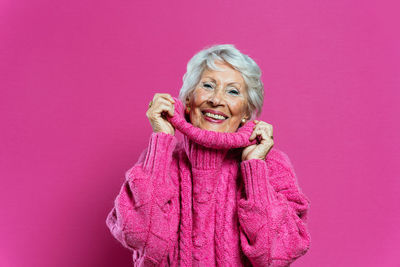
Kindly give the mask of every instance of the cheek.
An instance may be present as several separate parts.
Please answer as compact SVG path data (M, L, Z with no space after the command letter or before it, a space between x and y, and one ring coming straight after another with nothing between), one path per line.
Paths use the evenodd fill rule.
M194 93L193 93L191 105L192 109L197 111L209 98L208 93L201 89L196 89Z
M240 116L244 114L245 114L246 108L246 103L244 103L241 101L242 102L235 103L232 105L231 106L232 115L236 116Z
M209 98L208 93L204 90L200 88L199 88L197 89L196 89L193 95L194 99L194 102L199 105L200 104Z
M194 97L192 102L191 104L190 119L192 123L192 124L196 124L196 126L198 126L197 123L198 124L202 116L202 114L199 109L202 102L200 102L198 98Z

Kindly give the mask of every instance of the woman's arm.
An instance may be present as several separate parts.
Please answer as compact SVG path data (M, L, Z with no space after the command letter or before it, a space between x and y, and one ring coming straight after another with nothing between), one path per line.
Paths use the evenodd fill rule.
M310 201L301 191L297 183L297 179L290 161L286 154L274 148L267 160L253 159L241 162L241 172L244 184L245 197L240 198L238 204L238 213L239 217L241 246L244 253L249 259L254 266L288 266L299 257L305 254L309 250L311 238L306 225L307 221L307 213L310 205Z
M122 245L132 251L134 260L147 262L154 264L159 264L166 259L168 252L172 250L177 240L177 235L179 220L179 210L178 187L176 167L176 163L173 159L173 154L176 143L176 137L170 134L160 132L158 133L152 133L148 148L143 152L138 161L130 170L126 172L126 179L121 188L115 200L115 205L107 216L106 223L112 234Z

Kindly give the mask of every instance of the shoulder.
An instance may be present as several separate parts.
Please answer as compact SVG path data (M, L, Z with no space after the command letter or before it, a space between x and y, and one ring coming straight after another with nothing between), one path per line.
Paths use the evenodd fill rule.
M293 169L293 165L287 154L278 148L272 147L268 154L267 153L266 159L265 159L268 165L272 166L276 165L289 169Z
M270 179L271 183L277 191L283 190L291 188L298 188L298 182L296 174L291 161L286 153L279 149L275 148L271 148L270 152L267 154L266 161Z
M173 159L177 158L179 154L183 151L184 151L183 144L183 142L178 139L179 138L174 137L175 141L174 141L176 144L173 151L172 152ZM151 141L149 141L149 145L143 149L139 155L138 160L136 164L142 164L145 160L146 156L149 152ZM148 139L151 140L151 137Z
M150 138L149 145L142 150L139 154L138 158L135 164L128 170L125 172L129 173L134 167L143 165L144 164L149 153L153 153L150 151L151 147L151 136ZM172 157L169 159L166 158L165 160L171 160L171 165L176 165L177 161L179 161L180 157L180 154L183 150L183 144L177 139L174 141L176 144L172 152ZM156 146L152 146L157 148L159 148Z

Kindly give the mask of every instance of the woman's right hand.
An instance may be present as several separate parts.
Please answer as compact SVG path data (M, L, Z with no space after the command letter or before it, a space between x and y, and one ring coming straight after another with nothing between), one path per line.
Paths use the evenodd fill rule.
M166 118L167 115L174 116L174 105L175 101L170 94L164 94L156 93L153 98L152 103L146 113L146 115L150 122L154 132L163 132L169 134L174 135L175 129L172 125Z

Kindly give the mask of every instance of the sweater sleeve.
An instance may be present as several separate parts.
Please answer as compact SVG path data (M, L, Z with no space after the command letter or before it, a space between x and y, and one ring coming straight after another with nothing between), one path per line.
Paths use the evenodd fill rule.
M126 172L126 178L114 202L114 206L107 216L106 223L112 234L124 247L130 249L133 253L133 260L137 263L145 263L145 265L158 265L165 261L169 252L173 250L177 241L177 237L179 218L178 186L174 172L173 152L176 145L176 137L172 135L164 133L152 133L148 148L143 152L138 161L131 169Z
M244 253L251 262L253 266L288 266L298 258L303 255L308 251L311 239L307 227L307 213L310 205L310 201L301 191L297 183L297 179L290 161L286 154L279 152L281 155L281 160L262 160L254 159L241 162L241 172L243 179L245 196L241 196L238 202L238 214L240 226L240 240L242 249Z

